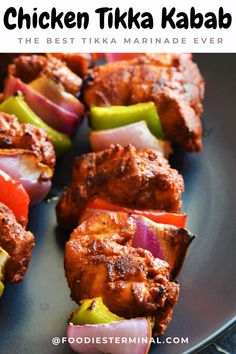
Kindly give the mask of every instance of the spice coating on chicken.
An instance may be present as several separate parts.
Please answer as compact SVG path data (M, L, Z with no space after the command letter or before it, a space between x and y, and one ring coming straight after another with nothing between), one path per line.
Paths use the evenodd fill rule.
M42 54L38 55L38 60L31 64L34 70L34 74L39 74L45 64L45 60L41 60L41 57L46 55L46 58L50 56L55 57L67 65L70 70L74 73L80 77L84 76L88 73L88 69L93 65L93 59L91 54L87 53L49 53L47 54ZM33 55L33 53L31 54L9 53L0 53L0 87L2 87L2 82L7 75L7 71L8 65L12 63L15 58L23 55L24 57ZM15 70L13 66L11 74L14 74ZM22 65L20 60L18 65ZM28 68L24 68L25 71Z
M177 227L169 224L163 224L151 221L151 220L139 215L129 214L137 223L141 222L142 225L145 225L146 230L151 230L151 233L155 233L159 245L159 249L161 249L161 253L158 257L166 261L169 265L171 279L175 279L178 275L183 265L188 249L188 248L195 237L193 234L186 229L181 227ZM108 213L113 214L118 212L113 212L106 210L86 208L82 213L79 220L79 224L90 218L90 217Z
M88 72L89 67L91 66L93 62L92 55L88 53L51 53L51 55L56 57L66 63L70 70L81 77L85 76Z
M80 214L86 206L87 201L97 196L103 199L119 205L135 209L151 209L164 210L172 212L179 212L181 208L181 197L184 190L184 185L182 176L175 170L171 168L167 160L163 157L161 153L148 149L136 150L133 146L129 145L123 147L119 145L112 145L102 152L85 154L77 158L74 165L71 185L63 195L57 207L57 215L59 224L64 227L69 228L77 227Z
M202 128L200 118L202 110L202 101L204 93L204 81L200 73L196 64L192 61L191 56L184 54L145 54L133 60L114 62L93 68L85 80L85 88L83 92L84 101L89 107L93 105L101 106L120 105L131 105L136 103L153 101L157 108L166 138L167 139L182 146L188 151L200 151L202 147Z
M114 313L125 318L130 318L142 316L155 316L155 332L162 334L165 330L172 316L172 312L178 298L179 292L179 286L175 283L170 281L169 265L160 259L152 257L151 253L140 248L136 249L131 247L132 237L135 231L135 221L125 213L107 213L92 217L88 219L75 229L66 245L65 256L65 267L66 275L71 292L72 299L78 302L84 299L102 296L104 304Z
M79 92L82 84L82 79L70 70L64 62L57 58L49 54L45 56L41 55L22 55L15 58L8 68L8 75L20 78L23 82L28 83L38 78L38 77L45 76L57 82L61 83L66 91L75 95Z
M54 169L56 159L54 149L51 143L50 138L43 128L41 129L30 124L20 124L15 116L0 112L0 149L21 149L33 151L39 158L41 163L48 165L52 169Z
M10 257L5 267L4 277L4 281L8 283L13 283L18 282L22 280L28 268L31 257L33 246L34 248L34 237L32 233L25 230L16 220L14 215L10 209L4 205L5 204L0 203L0 246L8 253Z

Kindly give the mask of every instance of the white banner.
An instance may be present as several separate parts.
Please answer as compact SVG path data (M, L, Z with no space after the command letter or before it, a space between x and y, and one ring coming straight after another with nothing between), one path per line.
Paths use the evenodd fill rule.
M0 52L236 52L236 4L234 0L215 1L197 0L193 1L185 0L130 0L88 0L84 1L72 0L61 1L17 0L0 2L0 29L1 37Z

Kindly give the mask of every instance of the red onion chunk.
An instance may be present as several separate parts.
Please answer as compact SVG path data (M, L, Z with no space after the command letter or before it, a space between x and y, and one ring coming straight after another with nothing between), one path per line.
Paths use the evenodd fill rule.
M13 95L18 91L22 92L25 100L32 110L43 120L50 126L55 129L61 132L69 135L73 133L80 119L80 116L76 114L70 112L49 100L45 97L34 90L25 84L19 79L14 77L10 77L5 81L4 94L4 100Z
M167 158L171 152L171 146L169 142L165 140L165 141L158 140L150 131L145 121L141 121L124 126L112 129L103 130L99 131L92 131L89 136L91 144L93 151L99 151L103 150L107 148L112 144L118 144L123 145L131 144L138 149L147 148L156 150L160 152Z
M195 236L187 230L183 228L179 228L175 226L166 224L162 224L156 223L144 217L140 216L132 215L136 223L136 230L134 236L133 235L132 247L138 248L142 248L151 252L153 255L155 257L165 261L169 264L171 273L173 280L177 276L180 271L184 261L188 248Z
M52 173L51 169L47 166L39 163L37 157L31 152L18 149L6 150L2 149L0 152L0 169L6 173L11 177L16 180L20 181L29 195L31 203L32 205L42 200L48 193L51 187L51 181Z
M156 232L152 229L146 224L145 225L143 221L136 218L136 231L132 241L132 247L137 248L141 248L150 251L155 258L164 259L163 251L162 250Z
M70 93L66 92L62 84L58 83L51 79L45 76L43 76L38 78L31 82L28 86L59 106L72 113L79 115L83 114L84 110L84 106L82 104L75 96Z
M79 326L69 323L67 330L67 336L70 347L76 352L82 354L96 354L100 353L123 354L147 354L150 348L151 334L151 327L149 321L145 318L136 318L128 320L124 320L108 324L88 325ZM114 337L113 343L109 342L109 337ZM96 343L96 338L101 338L100 343ZM106 340L107 338L107 343L102 343ZM115 342L115 338L117 338L117 342ZM134 339L132 343L130 339ZM92 342L93 339L95 343Z

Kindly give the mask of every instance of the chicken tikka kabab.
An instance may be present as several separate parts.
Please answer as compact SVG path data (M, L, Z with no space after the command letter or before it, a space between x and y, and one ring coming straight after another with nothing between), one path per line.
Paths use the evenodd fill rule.
M189 152L199 152L202 148L202 130L201 117L204 92L204 81L190 54L137 54L131 59L97 64L98 54L57 53L53 54L18 54L0 55L1 69L0 73L3 90L0 106L0 189L8 192L0 195L0 289L2 293L5 283L21 281L28 268L35 240L31 233L26 231L29 205L40 202L49 192L57 158L61 158L71 146L74 132L84 116L88 116L90 127L89 138L93 152L78 156L73 165L71 182L62 195L56 207L58 225L71 234L65 248L65 272L72 298L80 306L71 314L66 332L69 337L101 336L105 334L146 337L146 343L140 343L132 347L132 353L147 353L151 343L150 338L164 333L172 317L174 307L177 303L181 287L176 280L184 261L188 248L195 236L186 229L186 215L182 211L183 177L171 167L167 159L177 145ZM75 341L70 348L79 353L121 353L130 353L130 344L126 342L116 347L106 342L97 347L93 344L79 344ZM105 55L107 62L111 56Z

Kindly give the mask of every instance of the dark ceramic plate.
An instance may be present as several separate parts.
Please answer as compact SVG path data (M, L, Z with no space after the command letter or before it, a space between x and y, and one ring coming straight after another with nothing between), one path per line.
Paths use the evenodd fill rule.
M205 78L207 87L203 118L205 126L204 149L201 154L185 154L176 151L172 164L179 169L185 178L186 190L184 197L184 209L188 214L188 228L199 236L193 242L182 272L178 279L181 285L181 293L180 300L175 310L174 317L166 333L166 337L188 337L188 344L159 344L152 347L150 353L172 354L195 353L232 326L235 321L236 305L236 284L235 280L236 260L235 252L236 224L236 75L235 65L236 55L202 54L195 57ZM66 237L56 229L55 210L56 201L44 202L32 208L29 227L37 238L30 269L23 283L7 287L3 298L0 303L0 353L9 354L31 354L72 353L66 344L52 345L52 337L65 337L66 321L75 304L71 301L63 269L63 248ZM89 151L89 145L86 138L87 128L84 124L79 130L73 151L59 163L55 180L53 192L57 194L69 180L73 157L77 154Z

